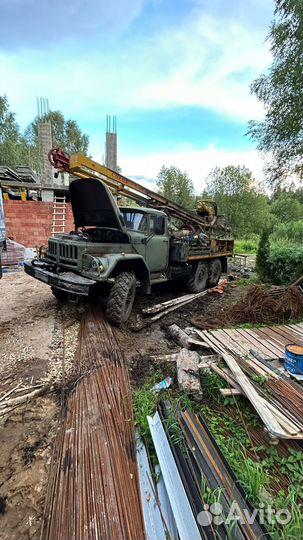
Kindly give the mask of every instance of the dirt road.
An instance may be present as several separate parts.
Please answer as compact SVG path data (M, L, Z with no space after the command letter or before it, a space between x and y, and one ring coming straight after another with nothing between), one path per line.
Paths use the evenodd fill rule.
M0 417L0 539L11 540L23 538L39 538L40 525L43 512L45 491L47 482L52 442L56 432L56 422L60 409L60 400L56 387L62 381L63 335L63 320L69 320L69 316L53 297L49 288L30 278L22 272L6 274L0 282L1 295L0 328L1 345L0 350L0 396L22 383L25 387L42 383L49 388L46 394L18 407L8 416ZM73 344L76 340L77 323L65 331L65 363L68 369L73 353Z

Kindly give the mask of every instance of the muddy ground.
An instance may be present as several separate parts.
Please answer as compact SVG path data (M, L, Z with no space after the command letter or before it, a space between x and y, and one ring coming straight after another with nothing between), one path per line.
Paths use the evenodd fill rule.
M5 275L0 282L1 295L0 326L1 347L0 353L0 540L39 539L53 441L56 435L57 423L63 398L62 387L67 385L77 342L81 315L86 306L71 304L63 305L57 302L46 285L34 280L21 271ZM115 334L124 352L136 383L144 378L150 355L169 352L175 345L166 337L165 328L174 322L184 328L189 325L192 315L214 315L225 306L236 301L242 293L240 289L229 287L224 295L208 295L170 314L156 323L137 332L131 331L144 307L168 300L184 293L181 285L163 284L156 287L150 297L138 295L131 319L125 328L115 330ZM43 383L45 390L44 394L14 409L9 415L1 416L1 397L20 383L28 388Z

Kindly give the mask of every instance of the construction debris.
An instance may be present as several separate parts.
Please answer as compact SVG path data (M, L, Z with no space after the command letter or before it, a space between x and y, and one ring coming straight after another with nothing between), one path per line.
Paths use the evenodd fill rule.
M198 315L192 318L191 322L195 326L202 329L213 328L244 323L263 323L267 324L283 322L290 319L297 319L303 315L303 296L301 288L296 286L284 287L280 287L276 286L268 289L263 285L248 287L241 302L225 308L213 318Z
M134 330L139 330L157 321L164 316L178 309L195 300L208 294L216 293L223 294L229 282L225 279L221 279L218 284L218 286L208 289L199 293L185 295L176 299L161 303L148 308L144 308L141 312L145 315L155 314L139 324Z
M178 531L180 540L191 540L196 539L215 540L231 538L230 534L232 518L232 540L259 540L264 537L271 538L264 525L259 524L257 510L251 506L247 499L247 495L239 484L235 476L210 433L204 419L200 416L195 416L189 411L178 413L175 422L182 433L182 450L180 444L173 437L166 421L169 417L171 409L169 402L165 402L153 418L148 417L149 426L158 460L161 468L162 476ZM207 493L215 493L220 491L220 497L214 513L219 518L213 520L209 508L209 500L203 500ZM238 515L230 517L236 506ZM250 520L250 514L255 518Z
M110 325L104 320L100 311L96 309L85 316L82 323L77 358L78 381L67 402L55 444L46 499L44 521L41 537L50 540L76 540L83 538L90 540L104 539L115 540L119 538L137 540L145 538L141 505L136 457L132 403L127 368L120 350L115 340Z
M213 362L208 366L217 373L230 384L232 388L242 393L248 398L270 433L276 438L297 439L303 439L303 387L292 381L276 369L272 369L266 362L258 360L255 352L248 348L253 345L260 345L258 349L270 353L272 343L267 344L264 338L259 343L260 335L256 334L257 338L252 338L250 332L246 338L251 340L246 343L240 330L220 331L196 331L206 341L213 350L220 354L231 371L227 372ZM303 332L302 323L286 327L270 328L270 335L273 336L275 331L277 336L276 345L282 353L284 343L290 339L295 343L301 343L303 339ZM262 331L268 330L262 327Z
M198 527L196 517L192 510L178 470L158 412L152 417L147 417L153 441L161 469L169 499L177 526L180 540L203 540Z
M199 371L200 357L198 353L194 351L190 351L184 348L182 348L177 357L177 374L178 382L180 390L192 395L197 399L202 399L202 390L200 380Z
M167 335L179 345L184 348L189 349L193 349L199 347L208 348L208 345L204 342L200 340L197 340L187 335L178 325L174 324L167 328Z
M216 538L230 538L228 531L228 527L230 523L227 518L233 505L236 503L238 516L234 516L234 524L232 536L233 540L259 540L262 538L270 539L270 535L263 525L259 524L256 511L249 502L246 494L239 484L235 475L229 466L209 430L205 421L201 415L194 415L191 411L187 411L181 414L181 423L186 439L192 465L191 470L195 484L200 489L204 481L212 493L218 488L221 494L218 514L222 518L216 521L219 525L215 528L218 535ZM207 522L208 513L202 511L198 516L198 521L205 526ZM248 509L252 515L256 515L256 519L250 520L248 514L243 509ZM209 529L211 526L211 519L209 522ZM211 537L205 535L206 539Z

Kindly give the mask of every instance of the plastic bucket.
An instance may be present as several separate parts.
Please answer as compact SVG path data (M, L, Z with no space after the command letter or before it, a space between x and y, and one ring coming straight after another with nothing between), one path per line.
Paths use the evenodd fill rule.
M285 347L285 366L288 371L295 374L303 375L303 346L298 345L294 344L287 344Z

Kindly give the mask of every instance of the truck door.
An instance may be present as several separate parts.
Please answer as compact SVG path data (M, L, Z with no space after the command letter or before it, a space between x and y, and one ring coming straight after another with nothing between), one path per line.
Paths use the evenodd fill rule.
M168 266L169 254L169 237L167 229L167 218L159 214L150 214L149 218L150 220L150 233L151 237L147 239L146 254L147 265L151 272L165 272Z

